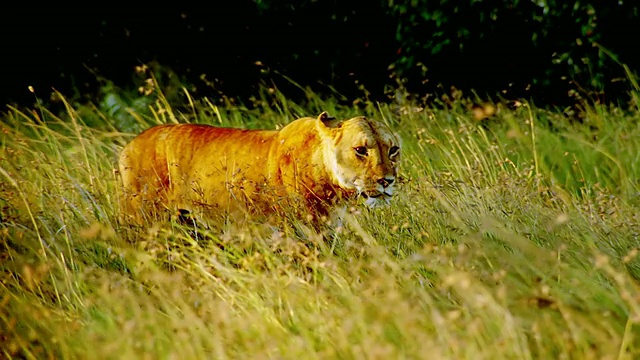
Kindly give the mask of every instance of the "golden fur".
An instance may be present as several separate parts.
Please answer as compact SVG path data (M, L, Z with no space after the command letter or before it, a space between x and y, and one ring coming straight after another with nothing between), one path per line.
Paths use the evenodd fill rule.
M303 118L296 120L279 130L246 130L189 124L159 125L146 130L125 146L118 161L123 183L123 211L139 222L144 214L153 214L162 208L196 210L205 215L222 214L239 210L255 213L272 213L292 204L299 204L314 217L326 215L331 207L341 200L356 194L362 195L370 206L387 203L394 194L401 139L384 124L362 117L339 121L323 113L317 118Z

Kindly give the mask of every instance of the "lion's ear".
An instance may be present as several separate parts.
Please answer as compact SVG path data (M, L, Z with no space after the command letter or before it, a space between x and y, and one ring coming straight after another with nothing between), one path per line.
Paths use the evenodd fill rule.
M337 128L341 127L342 123L342 122L331 116L326 112L322 112L318 117L318 120L319 124L317 125L323 125L324 127L331 128Z

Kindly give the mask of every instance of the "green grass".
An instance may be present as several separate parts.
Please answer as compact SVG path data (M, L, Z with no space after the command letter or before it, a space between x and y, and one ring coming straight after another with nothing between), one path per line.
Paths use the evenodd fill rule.
M640 261L637 257L640 233L640 112L608 108L588 108L582 122L570 121L559 112L545 111L524 103L512 109L497 103L498 112L491 118L477 121L465 100L456 100L447 109L423 108L407 102L376 104L363 99L352 107L308 93L307 105L292 104L283 94L265 88L250 106L227 103L219 105L178 94L170 99L153 91L140 107L126 107L113 97L109 109L66 104L66 112L54 115L45 108L5 111L0 128L0 353L7 358L160 358L393 359L397 358L512 359L591 358L632 359L640 356ZM387 122L403 136L403 189L389 208L370 210L358 208L346 219L347 226L330 238L284 229L278 234L257 223L239 229L232 224L218 231L191 228L166 221L137 230L119 224L117 153L141 129L160 122L191 122L270 129L324 110L343 119L361 113Z

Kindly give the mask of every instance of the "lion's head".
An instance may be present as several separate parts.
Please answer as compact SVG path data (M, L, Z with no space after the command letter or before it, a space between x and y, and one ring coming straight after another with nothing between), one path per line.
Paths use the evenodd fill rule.
M322 139L325 165L341 188L353 190L366 199L365 204L372 207L388 203L394 194L397 181L397 173L401 149L401 138L389 129L385 124L362 117L357 117L342 121L329 117L325 112L318 117L317 127Z

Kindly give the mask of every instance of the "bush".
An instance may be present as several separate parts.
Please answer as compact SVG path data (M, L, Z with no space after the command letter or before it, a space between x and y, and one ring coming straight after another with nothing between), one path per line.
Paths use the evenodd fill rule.
M538 101L546 103L565 103L572 97L587 96L596 101L606 101L624 98L629 87L625 81L626 75L621 63L638 66L640 57L634 50L640 46L639 38L626 36L624 32L637 27L639 5L631 2L565 1L459 1L391 0L386 4L398 23L396 37L399 42L402 56L395 61L394 66L398 75L407 78L411 86L426 82L435 85L444 84L464 88L481 90L489 94L498 91L514 96L535 96Z
M34 99L27 86L33 86L39 98L46 100L52 87L64 94L91 100L105 77L121 88L129 85L134 67L153 62L166 66L193 84L198 95L216 98L222 93L230 97L248 98L256 95L261 83L273 83L295 101L305 97L288 79L312 88L317 93L340 94L351 101L365 94L373 100L387 100L388 93L393 93L399 82L413 93L429 94L449 92L452 85L468 94L473 88L484 97L499 94L512 98L534 98L538 105L566 105L586 97L597 102L626 101L629 87L623 64L627 64L634 71L638 70L640 38L625 34L638 26L640 5L629 1L607 2L591 1L447 1L406 0L354 1L306 1L286 4L270 0L235 2L224 7L208 8L180 4L173 7L130 9L126 13L92 8L65 9L57 5L10 10L0 30L14 34L4 49L9 56L0 76L6 80L0 97Z

